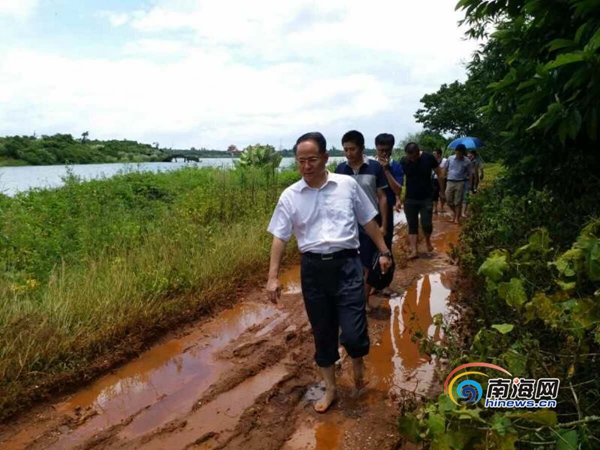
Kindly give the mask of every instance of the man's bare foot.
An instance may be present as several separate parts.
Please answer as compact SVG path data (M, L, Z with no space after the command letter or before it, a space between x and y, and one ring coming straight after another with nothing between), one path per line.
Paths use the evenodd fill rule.
M336 399L336 394L335 389L331 390L327 389L325 393L322 398L317 401L314 406L315 411L319 413L325 413Z
M408 257L409 261L410 260L418 258L418 253L416 252L411 252Z
M356 390L359 391L365 387L369 383L365 380L364 375L365 367L363 358L357 358L352 360L353 369L355 386Z
M434 250L434 248L432 244L431 243L427 243L427 251L429 252L433 252Z

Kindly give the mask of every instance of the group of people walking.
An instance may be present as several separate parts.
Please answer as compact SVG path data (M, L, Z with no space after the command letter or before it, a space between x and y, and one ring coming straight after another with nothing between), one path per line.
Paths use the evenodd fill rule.
M301 283L305 306L315 341L315 361L321 369L326 385L326 394L314 405L317 412L325 412L336 398L335 363L339 358L338 342L344 347L352 360L356 390L360 391L365 386L363 357L368 354L370 345L366 319L374 274L385 275L393 266L392 247L394 210L399 211L403 204L408 224L411 258L417 258L419 217L428 253L432 251L433 212L440 200L442 210L446 200L452 210L454 223L460 221L466 182L471 183L466 190L476 191L479 178L475 182L473 156L467 156L464 146L457 147L455 155L443 160L441 150L432 154L422 151L416 142L405 146L404 155L399 162L391 158L396 139L390 134L380 134L375 138L376 158L366 158L364 136L355 129L344 134L342 140L346 161L339 164L333 174L327 170L328 157L325 138L320 132L310 132L299 137L294 147L296 162L302 179L287 188L281 195L267 230L273 235L267 293L270 300L276 304L282 292L278 277L287 241L295 235L301 255ZM406 194L402 202L403 186Z

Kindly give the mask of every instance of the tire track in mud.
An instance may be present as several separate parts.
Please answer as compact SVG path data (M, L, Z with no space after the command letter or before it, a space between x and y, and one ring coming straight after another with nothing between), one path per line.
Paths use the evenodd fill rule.
M269 304L261 290L254 291L231 309L196 327L187 335L156 346L135 360L59 403L37 409L0 433L0 447L7 450L70 449L245 449L377 449L398 448L399 438L396 431L396 419L412 393L419 396L433 396L440 392L439 382L434 379L434 368L442 363L419 354L410 336L419 330L437 339L443 339L440 329L433 324L433 316L438 312L448 316L447 304L455 270L446 253L458 237L458 227L437 219L434 234L435 255L406 263L405 228L401 226L394 250L398 267L391 288L396 294L390 298L378 297L380 306L368 316L372 348L366 360L369 387L357 399L353 392L349 359L343 358L337 365L340 396L329 412L320 416L311 405L322 394L324 387L313 359L314 346L299 287L299 266L284 273L285 291L278 307Z

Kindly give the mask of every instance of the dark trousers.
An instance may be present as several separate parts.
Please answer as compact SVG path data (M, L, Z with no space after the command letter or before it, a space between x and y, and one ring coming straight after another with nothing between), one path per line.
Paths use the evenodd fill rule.
M385 242L387 246L390 251L392 250L392 245L394 226L394 205L388 204L388 208L387 227L386 234L384 237Z
M419 222L419 215L421 220L421 226L425 234L431 234L433 230L433 203L432 199L420 200L406 199L404 204L406 217L408 222L409 234L418 234Z
M367 234L362 226L359 226L359 244L360 258L364 267L368 268L372 267L373 261L374 256L377 251L377 248L375 244ZM374 219L379 226L381 226L381 215L377 215Z
M356 256L324 261L303 256L301 263L301 284L306 309L312 328L316 348L315 361L319 367L328 367L334 364L340 357L338 350L338 341L345 347L349 355L354 359L368 354L370 346L365 308L365 296L363 274L363 268L360 258Z

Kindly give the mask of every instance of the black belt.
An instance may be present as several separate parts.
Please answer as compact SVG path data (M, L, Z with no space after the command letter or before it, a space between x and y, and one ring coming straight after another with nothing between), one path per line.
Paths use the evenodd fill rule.
M452 182L462 182L466 181L466 179L460 180L452 180L448 179L447 181Z
M302 255L312 259L323 260L323 261L337 259L347 257L353 257L358 255L358 249L346 249L332 253L325 254L306 252Z

